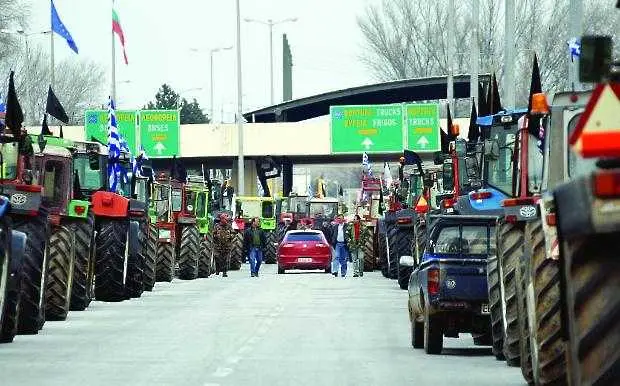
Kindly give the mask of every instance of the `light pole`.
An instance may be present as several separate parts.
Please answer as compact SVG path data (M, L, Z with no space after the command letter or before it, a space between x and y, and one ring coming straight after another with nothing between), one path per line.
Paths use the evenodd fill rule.
M243 19L247 22L254 22L265 25L269 27L269 44L270 66L270 104L274 106L274 89L273 56L273 27L276 25L288 22L296 22L298 18L294 17L295 18L289 18L277 21L273 21L271 18L265 21L247 18Z
M244 163L243 128L242 105L242 85L241 40L241 24L240 1L236 0L236 56L237 61L236 65L237 73L237 118L238 140L238 166L237 175L238 179L237 194L239 196L244 194Z
M210 49L210 118L212 122L214 118L214 71L213 58L213 54L217 52L227 50L231 50L233 46L229 46L225 47L221 47Z

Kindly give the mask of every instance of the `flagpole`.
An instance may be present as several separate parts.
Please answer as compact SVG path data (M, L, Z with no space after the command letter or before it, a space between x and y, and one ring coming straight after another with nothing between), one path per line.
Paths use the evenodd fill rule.
M115 45L114 32L111 28L111 56L112 60L111 65L111 95L112 99L116 104L116 84L115 77L116 79L115 60ZM112 9L114 9L114 0L112 0Z
M579 39L583 29L582 25L583 13L583 0L570 0L569 5L569 39L575 38ZM580 58L572 59L572 54L569 48L568 59L568 68L569 72L567 90L580 90L580 87L578 73L578 65Z
M470 96L473 100L476 105L479 97L478 93L479 87L479 65L480 51L478 42L479 32L479 0L473 0L471 13L473 24L473 37L471 47L471 54L470 87Z
M54 88L55 80L55 65L54 46L54 35L53 26L50 26L50 85L53 89Z

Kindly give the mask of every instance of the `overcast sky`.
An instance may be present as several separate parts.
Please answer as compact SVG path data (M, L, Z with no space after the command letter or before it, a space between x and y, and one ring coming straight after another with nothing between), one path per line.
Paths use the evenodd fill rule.
M122 108L138 108L153 98L161 83L167 83L188 99L196 97L204 110L209 108L209 48L234 45L236 41L235 0L115 0L115 6L125 33L129 66L123 63L119 45L117 43L117 104ZM282 33L287 33L293 56L293 97L297 98L337 89L373 83L373 76L359 60L363 47L362 36L356 24L356 17L364 12L366 5L380 0L240 0L242 18L282 20L291 17L298 17L297 22L280 24L274 27L274 57L275 101L282 101ZM93 60L105 67L109 79L111 64L111 0L55 0L56 7L63 22L77 43L81 57ZM269 105L269 35L267 26L242 21L242 42L243 98L244 111ZM230 121L236 108L236 89L235 50L216 53L214 59L214 89L215 119L219 122L222 106L225 112L225 119ZM49 29L50 12L48 0L30 0L32 14L29 31L38 31ZM58 59L75 55L60 37L55 37L55 54ZM43 35L29 36L30 41L49 46L49 40ZM183 91L196 88L203 90ZM201 49L197 53L190 49Z

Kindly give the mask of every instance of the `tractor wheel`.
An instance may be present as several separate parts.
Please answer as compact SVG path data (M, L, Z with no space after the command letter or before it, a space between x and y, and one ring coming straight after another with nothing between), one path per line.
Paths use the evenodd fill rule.
M492 351L497 360L504 360L505 358L503 352L504 338L503 309L500 286L501 286L499 263L497 256L490 256L487 262L487 276L489 299L489 307L491 319L492 343Z
M373 230L371 235L362 247L363 256L364 260L364 272L371 272L375 269L376 263L374 245L374 241L375 237L373 228L368 228Z
M388 253L387 260L387 278L392 279L397 277L398 260L397 253L398 255L397 240L398 231L395 227L389 230L387 241L387 249Z
M18 240L12 237L10 229L7 221L3 219L2 248L4 252L0 274L0 288L2 299L0 314L0 343L9 343L13 341L17 331L17 311L19 307L21 274L21 262L17 260L13 260L13 253L16 249L25 247L26 238L25 237Z
M198 269L198 277L203 278L208 278L212 274L212 270L213 250L212 251L213 239L212 234L213 233L209 232L201 236L200 259Z
M122 301L126 299L126 295L124 282L125 266L125 258L127 251L127 237L129 224L129 220L124 220L102 219L100 229L96 236L96 261L95 270L96 274L95 287L95 296L97 300L112 302Z
M157 243L157 256L156 279L157 282L172 282L174 275L174 269L175 261L174 246L170 243Z
M619 318L620 314L620 263L617 246L620 232L592 235L583 237L574 237L566 241L563 246L563 264L566 294L566 317L568 328L568 338L567 369L570 385L607 385L618 384L620 369L620 326Z
M264 256L264 262L267 264L275 264L277 261L277 251L275 243L276 241L276 236L275 232L267 232L267 245L266 250Z
M45 320L44 291L47 272L49 246L48 241L49 229L47 221L47 212L46 208L40 208L37 217L16 217L14 229L27 234L26 248L24 254L22 283L18 313L18 334L37 334L42 327Z
M74 269L74 249L75 239L70 227L66 225L54 226L50 239L48 269L45 288L45 310L46 320L65 320L69 310L73 279Z
M523 231L514 225L509 223L501 223L499 230L498 237L497 251L501 266L501 276L503 291L502 295L505 308L504 312L506 320L505 339L503 350L504 355L509 366L520 367L520 335L518 319L517 276L516 271L519 267L520 260L523 253L524 235Z
M394 228L393 238L390 241L390 278L395 279L399 279L400 261L401 256L409 255L411 252L412 232L407 229L402 229Z
M382 274L385 277L387 277L387 238L386 234L378 234L379 255L378 264Z
M126 284L125 285L128 298L140 298L144 290L144 255L143 257L144 247L147 243L147 235L144 231L145 227L144 223L132 221L129 230L127 262Z
M243 258L244 249L243 244L243 232L237 232L234 237L230 254L229 263L229 270L240 270L242 264Z
M423 338L423 346L427 354L440 354L443 348L443 338L442 323L441 319L435 316L431 316L429 313L429 308L425 307L424 315Z
M157 243L158 233L156 225L152 224L148 224L148 235L144 254L143 287L145 291L152 291L156 281L156 267Z
M529 277L528 273L530 265L529 258L524 252L525 244L522 248L523 253L519 259L518 265L515 271L516 295L519 334L520 364L523 377L528 384L533 384L532 355L529 336L530 327L529 326L530 321L527 309L527 297L526 295L529 282ZM524 237L528 234L524 232Z
M71 229L75 236L75 250L73 280L70 307L70 311L81 311L86 309L94 297L94 275L95 245L94 216L90 211L86 220L74 221L70 224Z
M200 238L198 228L194 225L191 225L182 227L178 261L179 267L179 272L178 277L183 280L192 280L198 277L199 254Z
M419 262L421 262L426 245L427 239L427 232L426 223L424 222L418 217L416 221L414 246L413 253L414 253L413 257Z
M566 364L565 351L566 345L562 338L561 329L560 270L560 263L556 260L546 258L545 245L545 237L540 220L526 224L526 234L528 242L526 246L531 251L527 254L531 257L529 276L530 274L530 286L533 286L533 300L534 312L529 315L535 319L530 321L533 325L530 341L536 350L537 355L533 357L533 365L539 385L562 385L567 383L566 374Z
M278 226L276 230L276 241L279 245L281 243L286 233L287 229L286 225L282 224L278 224Z

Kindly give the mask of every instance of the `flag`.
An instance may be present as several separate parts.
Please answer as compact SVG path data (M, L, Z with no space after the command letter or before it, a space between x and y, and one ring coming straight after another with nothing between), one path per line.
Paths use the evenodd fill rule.
M495 74L492 74L492 85L489 89L489 93L487 96L487 102L490 106L489 110L489 114L492 115L496 114L505 109L502 107L499 93L498 86Z
M117 192L118 185L121 175L121 167L119 159L121 151L120 142L116 119L114 102L110 96L108 107L108 151L109 155L108 166L108 174L110 191Z
M341 197L345 196L344 195L344 193L342 185L339 186L338 195Z
M118 15L114 9L112 11L112 31L117 34L119 39L122 46L124 59L126 66L128 63L128 61L126 53L125 42L124 32L123 32Z
M369 161L369 158L367 153L365 152L363 153L362 162L362 166L366 168L369 178L373 176L372 170L372 167Z
M47 121L47 114L44 114L44 116L41 129L41 135L46 136L52 136L53 134L50 130Z
M477 114L475 102L472 99L472 104L470 116L470 120L468 132L468 141L471 142L478 142L481 132L480 134L480 129L478 125L476 124L477 118Z
M21 129L22 123L24 119L23 113L19 102L17 96L14 83L14 71L10 71L9 84L6 105L5 126L11 129L13 136L17 138L21 136Z
M67 29L60 19L54 4L53 0L49 0L51 1L51 30L59 35L64 38L69 46L77 55L78 49L75 42Z
M393 181L390 168L388 163L386 162L384 162L384 179L387 186L391 186L393 183Z
M537 144L542 153L544 145L545 134L544 123L541 117L529 115L529 113L532 107L532 103L533 95L537 93L542 93L542 87L539 66L537 57L535 54L534 56L528 101L528 132L538 139Z
M47 100L45 112L54 117L65 124L69 124L69 119L63 107L50 86L48 90Z
M406 165L417 165L417 164L422 162L420 157L418 154L413 151L407 150L403 150L405 162L403 163Z
M490 110L488 105L488 101L486 95L486 93L483 87L482 83L479 83L478 102L478 110L479 116L485 116L490 115Z
M307 188L307 195L310 197L314 197L314 192L310 183Z
M60 125L60 132L59 136L60 138L64 138L64 135L62 125Z
M385 209L384 201L383 190L383 186L381 186L379 200L379 207L378 212L381 216L384 212L384 207Z
M571 58L571 62L573 62L575 58L579 58L581 54L581 44L579 39L577 38L572 38L567 42Z

